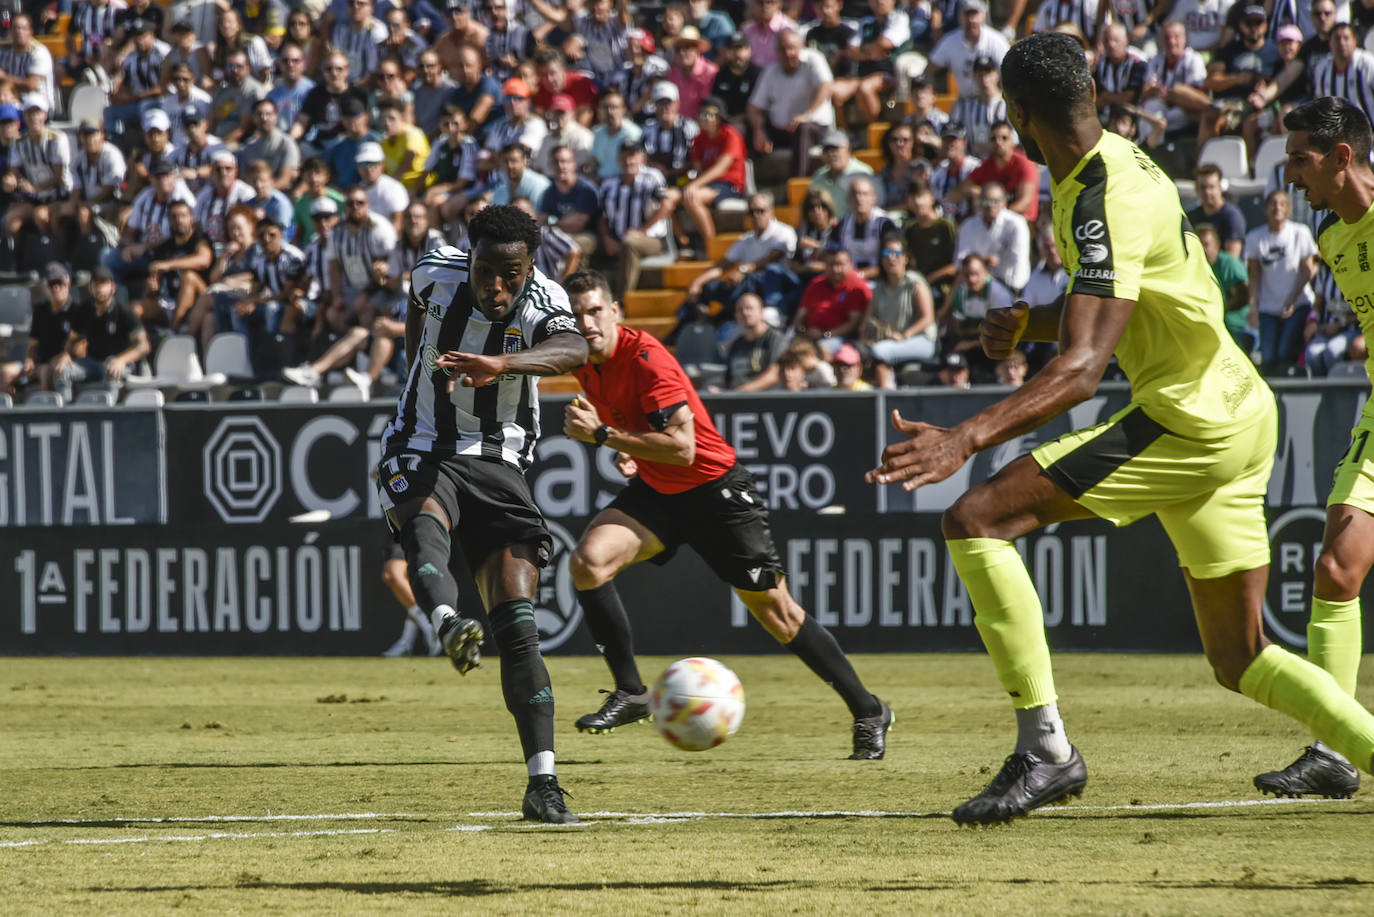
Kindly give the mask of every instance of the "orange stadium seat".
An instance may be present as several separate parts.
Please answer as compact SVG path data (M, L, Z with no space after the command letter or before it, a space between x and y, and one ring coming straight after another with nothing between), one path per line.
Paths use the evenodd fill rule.
M714 264L709 261L682 261L662 268L662 283L665 288L675 290L687 288L695 278Z
M672 317L686 298L684 290L678 289L668 289L658 290L638 289L626 293L624 303L627 319L634 320L641 318Z
M727 250L741 237L742 233L722 233L712 238L708 247L708 257L713 263L723 258Z
M881 141L886 132L893 126L889 123L883 122L873 122L868 125L867 136L867 148L872 149L881 147Z
M789 178L787 184L787 203L791 205L799 205L803 200L810 185L811 178L805 176L794 177Z
M653 318L629 318L624 322L628 326L640 330L646 331L660 339L666 336L679 323L675 317L657 317Z

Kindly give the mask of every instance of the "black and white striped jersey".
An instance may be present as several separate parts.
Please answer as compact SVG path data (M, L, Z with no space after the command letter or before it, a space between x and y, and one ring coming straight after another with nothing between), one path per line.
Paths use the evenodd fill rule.
M35 41L26 49L14 49L9 41L0 48L0 68L12 77L25 78L35 76L42 76L40 92L48 103L50 116L57 110L58 102L52 55L45 46Z
M313 302L322 298L324 294L330 290L330 284L328 266L328 254L331 241L317 233L310 240L303 252L306 273L310 280L305 297Z
M136 196L126 225L135 228L139 234L138 241L153 247L171 236L171 230L168 218L168 209L173 201L180 200L194 207L195 201L190 192L182 181L178 180L171 195L164 199L159 199L153 186L146 187ZM205 227L197 221L198 226Z
M1344 73L1337 73L1333 54L1322 55L1313 61L1311 77L1313 97L1332 96L1344 99L1365 112L1374 112L1374 53L1357 48L1349 65Z
M73 186L70 146L65 134L46 128L40 136L23 135L11 145L8 165L35 187L51 182L58 177L57 185L35 193L38 200L49 201L67 197L71 193Z
M114 38L117 14L125 8L124 4L118 0L98 4L90 0L76 4L69 25L70 30L83 37L81 55L88 62L96 61L102 48Z
M999 95L992 99L985 100L978 96L965 96L958 99L950 111L948 122L963 125L967 132L969 146L981 155L990 150L990 134L994 123L1007 120L1007 108L1005 99ZM1013 130L1013 140L1017 143L1016 134Z
M387 261L398 243L397 234L390 220L369 211L367 223L361 226L354 226L347 220L342 221L333 231L327 259L339 261L344 284L348 288L355 291L365 290L374 283L373 263L378 260Z
M1032 31L1038 32L1049 31L1062 24L1072 24L1091 42L1095 41L1098 1L1094 0L1044 0L1038 8Z
M684 171L689 164L692 145L701 132L696 121L679 116L673 123L667 123L656 117L649 118L643 124L642 142L650 160L661 167L676 172Z
M554 225L541 226L541 242L535 256L536 267L547 277L558 279L563 277L566 271L568 260L573 251L579 249L578 243L568 234Z
M361 29L355 30L352 23L345 19L336 23L330 35L330 46L347 56L350 67L350 79L358 84L371 78L377 71L380 61L379 44L386 41L388 34L386 26L379 19L373 18Z
M382 437L384 454L402 451L466 455L505 463L523 471L528 467L539 432L538 378L522 374L505 374L486 386L472 388L456 384L450 394L451 375L435 365L439 355L449 351L495 355L517 353L561 333L578 333L565 291L535 268L506 319L493 323L481 313L469 283L469 254L451 246L445 246L422 257L413 270L409 307L427 313L409 375L394 417Z
M516 60L526 60L533 54L535 42L531 31L525 26L511 21L505 31L491 30L485 44L485 50L490 74L499 81L503 81L513 74L513 70L501 59L511 54Z
M598 23L589 15L574 16L574 33L584 40L586 51L585 62L592 72L596 81L604 85L618 74L629 58L629 37L625 26L613 16L603 23Z
M179 170L190 169L198 169L209 164L216 153L225 148L223 142L215 135L208 135L206 144L198 150L191 149L189 142L183 142L175 147L170 158ZM198 178L187 181L188 187L197 195L211 180L204 178Z
M1103 55L1098 58L1093 74L1098 91L1114 93L1128 92L1132 94L1132 102L1137 101L1145 81L1147 62L1141 53L1129 48L1123 61L1116 64Z
M438 249L447 244L443 234L431 227L417 244L413 243L405 233L401 234L391 256L389 266L391 275L404 277L425 254ZM408 294L410 286L403 278L402 292Z
M253 202L257 196L252 186L240 179L236 179L226 194L219 194L212 183L207 183L194 198L194 215L197 224L214 243L225 242L225 222L228 212L238 205Z
M124 182L127 172L127 164L123 155L113 143L105 142L98 153L92 156L84 149L78 150L73 169L74 188L87 200L96 197L106 188L112 188L117 191Z
M159 88L161 79L161 70L165 55L159 44L155 44L147 53L133 51L126 56L120 66L120 72L123 78L123 86L136 96L142 96L149 91Z
M648 235L660 238L667 237L668 229L665 219L646 227L644 219L658 209L667 192L666 180L661 172L645 165L632 180L627 181L623 175L608 179L602 183L599 194L602 214L609 224L615 239L622 239L628 229L641 229Z
M855 268L878 267L883 236L898 231L896 226L884 210L875 208L867 220L861 223L852 211L839 221L830 231L827 242L831 246L838 246L850 251Z
M250 270L262 290L278 295L284 293L287 289L300 287L306 275L305 257L301 250L288 243L283 243L280 252L275 256L269 256L260 245L255 245L250 253L249 264Z

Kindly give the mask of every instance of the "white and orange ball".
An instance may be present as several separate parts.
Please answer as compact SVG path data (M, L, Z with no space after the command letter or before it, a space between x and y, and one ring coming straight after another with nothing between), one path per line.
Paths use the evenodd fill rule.
M739 729L745 710L744 692L738 678L727 666L712 658L692 657L673 662L652 686L649 702L654 724L669 742L683 750L699 751L718 746Z

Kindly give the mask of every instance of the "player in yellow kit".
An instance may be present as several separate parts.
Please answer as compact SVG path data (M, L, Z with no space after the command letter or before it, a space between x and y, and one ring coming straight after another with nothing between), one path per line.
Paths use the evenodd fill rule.
M1049 165L1056 239L1072 281L1065 295L1053 305L990 310L982 326L983 347L992 359L1004 358L1020 340L1058 340L1059 354L1017 391L950 430L893 417L895 427L912 438L889 447L868 479L876 483L903 481L907 490L945 479L975 453L1027 432L1092 396L1113 353L1132 384L1133 403L1106 422L1047 443L967 492L941 520L949 553L976 609L975 623L1016 712L1018 735L1013 752L987 788L952 812L961 825L1001 822L1082 791L1088 777L1082 756L1069 743L1060 717L1038 595L1012 540L1047 524L1094 516L1125 524L1154 513L1174 544L1188 584L1204 649L1220 684L1297 718L1365 770L1374 767L1374 718L1320 668L1267 642L1262 633L1262 607L1270 559L1263 503L1276 441L1276 410L1272 395L1223 327L1223 300L1198 239L1186 221L1173 183L1133 144L1100 128L1093 83L1081 45L1061 33L1041 33L1014 44L1001 65L1009 116L1031 158Z
M1367 341L1374 338L1374 270L1369 249L1374 242L1374 173L1370 169L1371 125L1365 112L1341 98L1325 97L1301 106L1286 115L1288 161L1285 174L1289 182L1304 190L1312 207L1331 211L1318 227L1318 247L1347 302L1357 315ZM1332 674L1344 691L1354 695L1362 650L1360 589L1374 562L1374 445L1368 442L1374 430L1374 402L1368 400L1353 433L1349 449L1337 466L1329 498L1321 552L1315 565L1311 615L1307 631L1309 659ZM1359 788L1359 773L1343 756L1316 740L1295 762L1282 770L1258 775L1254 782L1259 790L1287 796L1313 795L1346 797Z

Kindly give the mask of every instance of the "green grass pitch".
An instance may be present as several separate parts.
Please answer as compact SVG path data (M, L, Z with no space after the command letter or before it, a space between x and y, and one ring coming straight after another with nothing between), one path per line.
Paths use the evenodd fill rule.
M983 787L1011 747L1013 718L982 655L869 655L854 660L861 674L898 712L885 761L849 762L849 720L839 699L795 659L781 655L722 658L742 679L749 708L739 735L708 753L680 753L644 724L603 736L578 735L571 722L597 705L607 680L599 658L553 658L561 779L583 826L529 826L517 817L525 778L511 721L502 705L495 659L463 679L443 659L6 659L0 683L0 914L427 914L1100 914L1368 914L1374 911L1374 806L1367 788L1350 801L1264 802L1250 786L1254 773L1287 764L1309 740L1297 725L1217 686L1200 656L1060 655L1056 660L1061 709L1091 772L1084 798L996 829L958 829L948 810ZM671 660L642 659L648 677Z

